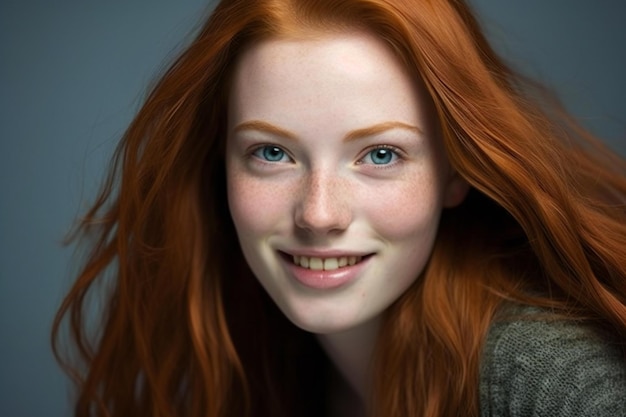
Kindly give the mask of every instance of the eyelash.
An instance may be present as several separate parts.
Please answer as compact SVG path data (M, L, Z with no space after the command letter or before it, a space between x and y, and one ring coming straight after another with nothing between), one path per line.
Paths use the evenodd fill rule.
M262 163L267 164L271 164L289 162L293 162L293 158L280 146L272 144L262 144L257 146L256 146L249 151L248 156L256 159ZM384 144L386 145L377 145L367 149L364 154L356 163L358 165L365 165L364 159L373 152L380 150L387 150L393 153L392 157L395 156L395 159L388 163L381 164L371 163L367 163L367 165L374 165L383 168L395 165L403 160L402 151L398 148L394 146ZM283 157L289 158L289 161L284 161L280 160L276 161L271 161L259 154L262 150L273 148L283 152Z
M261 163L272 164L283 162L284 161L273 161L269 160L257 154L265 149L269 149L271 148L280 150L289 160L289 162L293 162L293 158L281 147L273 144L263 144L256 146L250 150L248 154L250 158L254 158L261 162Z
M376 151L380 150L384 150L391 151L395 157L395 159L388 163L383 164L379 164L371 163L367 165L374 165L380 168L383 168L395 165L403 160L402 151L398 148L394 146L390 145L376 145L366 150L365 155L357 161L357 165L362 165L364 164L363 160L369 155Z

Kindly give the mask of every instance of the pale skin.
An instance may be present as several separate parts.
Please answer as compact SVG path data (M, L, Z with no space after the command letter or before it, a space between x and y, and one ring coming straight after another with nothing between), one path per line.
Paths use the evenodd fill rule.
M265 40L244 51L236 66L229 103L229 130L226 159L229 205L244 255L256 276L283 313L297 326L316 334L323 348L357 395L361 410L367 408L371 357L383 313L419 277L431 253L442 209L460 204L467 191L467 185L451 168L442 145L435 132L431 108L425 93L381 40L362 31Z

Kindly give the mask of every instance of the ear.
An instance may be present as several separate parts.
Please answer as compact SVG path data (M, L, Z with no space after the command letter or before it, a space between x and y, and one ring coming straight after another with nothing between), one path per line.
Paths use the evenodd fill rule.
M447 208L451 208L456 206L462 203L466 196L469 191L470 187L469 183L462 177L459 174L455 169L450 175L444 191L444 196L443 205Z

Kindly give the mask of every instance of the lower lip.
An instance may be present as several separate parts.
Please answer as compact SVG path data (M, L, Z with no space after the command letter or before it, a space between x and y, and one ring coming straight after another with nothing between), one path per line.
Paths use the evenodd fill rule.
M291 275L296 281L305 286L310 288L323 290L332 289L344 286L356 280L372 256L362 258L361 262L354 265L342 267L335 270L313 270L299 266L290 261L287 257L281 257Z

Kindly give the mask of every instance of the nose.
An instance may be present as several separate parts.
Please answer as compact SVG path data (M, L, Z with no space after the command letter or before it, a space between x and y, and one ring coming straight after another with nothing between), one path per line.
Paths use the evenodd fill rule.
M352 221L352 210L349 202L348 187L344 180L331 173L312 173L303 181L304 185L301 189L301 194L295 210L295 223L298 228L307 230L315 234L324 234L340 232L346 229Z

